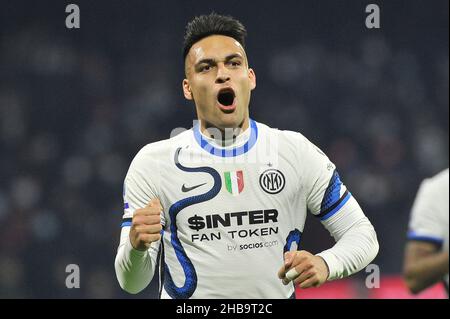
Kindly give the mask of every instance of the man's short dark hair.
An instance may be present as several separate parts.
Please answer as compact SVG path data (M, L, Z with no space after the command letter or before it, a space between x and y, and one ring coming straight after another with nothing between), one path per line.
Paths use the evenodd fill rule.
M202 39L211 35L223 35L231 37L238 41L244 48L245 44L245 39L247 32L244 26L241 22L230 16L218 15L220 14L212 13L208 15L203 15L195 17L192 21L187 24L184 38L183 53L183 59L185 59L190 49L194 44Z

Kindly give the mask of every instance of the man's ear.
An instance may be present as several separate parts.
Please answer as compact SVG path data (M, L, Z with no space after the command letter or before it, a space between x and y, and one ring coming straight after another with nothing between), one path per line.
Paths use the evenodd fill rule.
M248 70L248 74L250 82L250 89L252 90L256 88L256 77L255 73L253 69L249 68Z
M187 100L193 100L193 97L191 89L189 84L189 80L184 78L182 83L183 91L184 95Z

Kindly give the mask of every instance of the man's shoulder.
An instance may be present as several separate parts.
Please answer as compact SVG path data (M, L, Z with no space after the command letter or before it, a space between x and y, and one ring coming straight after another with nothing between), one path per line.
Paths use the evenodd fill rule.
M313 144L301 133L297 131L275 128L269 126L263 123L258 122L257 121L258 125L267 136L272 137L278 138L281 143L285 143L293 145L297 147L303 147L308 146Z
M426 179L422 182L422 186L423 192L426 195L436 196L445 194L448 195L449 183L449 170L448 168L431 177Z
M448 187L449 183L449 170L448 168L440 172L431 178L431 181L439 187L446 186Z
M137 153L133 160L134 162L139 161L146 160L144 161L152 160L156 160L172 154L178 144L179 145L184 141L190 138L192 134L191 130L187 130L178 134L167 139L156 141L148 144L142 147Z

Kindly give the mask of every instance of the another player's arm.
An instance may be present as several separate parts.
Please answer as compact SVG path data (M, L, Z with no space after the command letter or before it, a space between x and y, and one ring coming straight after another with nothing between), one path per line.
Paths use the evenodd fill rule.
M403 276L408 287L412 293L417 293L432 285L442 279L448 273L449 267L449 261L448 250L441 251L444 234L448 232L448 227L442 217L442 211L438 199L445 198L445 190L436 184L435 180L431 179L426 179L421 184L418 190L411 212L409 225L408 240L405 250L403 265Z
M410 291L415 294L420 292L425 289L438 282L449 272L449 252L439 251L439 247L435 244L430 242L412 240L408 242L405 250L403 274L406 283Z

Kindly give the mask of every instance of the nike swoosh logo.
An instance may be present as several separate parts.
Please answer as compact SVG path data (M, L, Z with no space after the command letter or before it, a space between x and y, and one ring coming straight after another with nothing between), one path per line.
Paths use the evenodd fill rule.
M188 192L202 186L206 184L206 182L204 183L190 187L186 187L184 183L182 186L182 192Z

